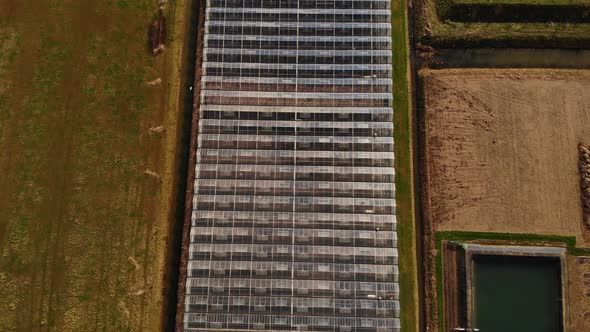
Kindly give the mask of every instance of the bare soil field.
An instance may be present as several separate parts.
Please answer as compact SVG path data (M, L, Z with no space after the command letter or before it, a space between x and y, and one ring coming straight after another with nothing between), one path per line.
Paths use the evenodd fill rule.
M452 331L454 327L465 326L465 316L466 308L465 299L466 295L464 289L466 286L464 280L461 276L465 274L465 267L464 258L465 252L456 246L448 243L443 243L443 252L442 252L444 264L443 274L444 286L443 292L444 294L444 302L445 331Z
M153 58L148 50L147 31L158 10L158 1L146 0L28 1L6 0L0 3L0 331L142 331L161 330L165 313L164 291L168 236L172 213L177 134L179 55L181 35L161 57ZM182 32L181 19L172 15L187 1L177 1L164 7L173 35Z
M569 255L567 263L568 267L568 272L569 298L569 317L570 331L590 331L590 257L578 257Z
M577 161L577 143L590 140L590 127L586 125L590 119L590 71L526 70L443 70L421 72L425 87L424 140L425 176L423 180L427 191L428 218L436 230L454 230L487 232L544 234L576 236L579 245L589 244L588 231L583 228Z

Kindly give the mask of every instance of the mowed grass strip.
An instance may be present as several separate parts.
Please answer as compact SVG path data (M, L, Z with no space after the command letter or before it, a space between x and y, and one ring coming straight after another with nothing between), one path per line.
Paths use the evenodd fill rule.
M392 16L393 74L394 142L395 140L396 205L400 281L401 331L418 331L418 316L419 312L416 258L414 207L414 201L412 147L412 113L410 81L407 5L406 1L391 1Z
M20 1L8 0L0 2L0 212L0 331L148 331L161 329L163 269L169 220L161 217L170 215L170 158L163 157L176 149L167 133L176 131L175 104L165 99L179 87L169 80L175 45L158 58L153 58L148 51L147 30L157 11L157 2L150 0ZM171 13L174 8L172 2L163 12ZM161 125L165 132L149 131Z

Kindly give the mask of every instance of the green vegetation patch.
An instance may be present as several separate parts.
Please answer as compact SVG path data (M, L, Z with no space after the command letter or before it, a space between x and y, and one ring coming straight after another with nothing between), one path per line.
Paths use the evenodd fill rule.
M408 38L407 3L403 1L391 2L392 10L393 80L394 88L393 92L394 126L396 185L396 207L399 260L400 282L401 326L403 331L418 331L418 313L419 309L416 260L415 227L413 197L412 139L411 94L409 78L409 47Z
M415 17L415 31L419 42L437 47L447 48L462 47L518 47L541 48L590 48L590 0L584 0L499 0L492 3L485 0L423 0L417 3L417 9Z

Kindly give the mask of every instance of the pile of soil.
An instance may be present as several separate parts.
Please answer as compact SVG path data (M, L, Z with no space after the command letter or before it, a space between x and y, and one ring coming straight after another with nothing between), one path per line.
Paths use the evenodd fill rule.
M150 44L152 53L155 57L160 54L164 51L165 47L166 39L166 19L160 11L159 17L152 24L150 28Z
M590 228L590 152L589 147L579 143L579 152L578 165L580 176L581 197L582 203L583 220L585 227Z

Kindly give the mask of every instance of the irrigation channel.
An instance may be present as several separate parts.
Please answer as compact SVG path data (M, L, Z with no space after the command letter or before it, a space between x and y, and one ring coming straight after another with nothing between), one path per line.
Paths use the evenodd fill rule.
M174 195L174 222L171 226L168 241L168 252L166 260L164 300L165 299L164 327L165 331L174 331L175 327L178 298L179 267L182 253L182 242L183 226L186 214L185 209L186 193L189 171L189 156L194 97L193 87L195 80L195 69L197 49L197 35L200 0L188 0L187 10L185 14L186 28L183 35L174 37L184 39L181 62L179 108L177 140L178 154L175 163L176 180Z
M426 61L430 67L435 69L450 68L542 68L585 69L590 68L590 50L578 49L550 49L516 48L497 49L487 48L472 48L467 49L436 49L432 58Z

